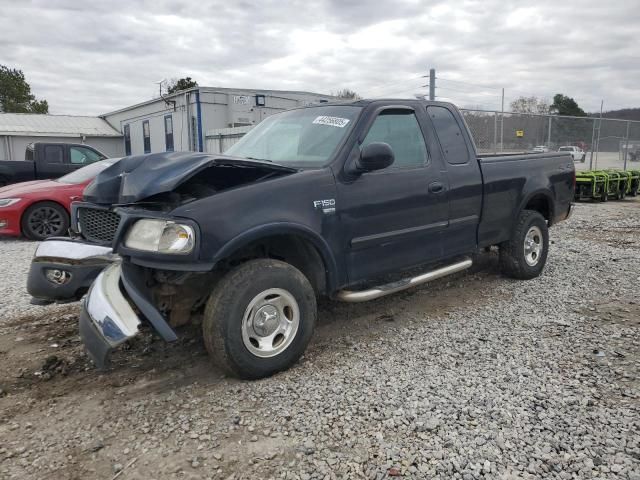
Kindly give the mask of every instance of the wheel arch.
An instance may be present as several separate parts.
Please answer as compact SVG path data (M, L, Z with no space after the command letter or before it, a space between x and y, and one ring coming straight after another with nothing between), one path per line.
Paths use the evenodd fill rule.
M324 239L314 231L303 225L288 223L277 223L253 228L227 242L218 252L213 259L216 265L244 261L243 256L248 259L264 250L263 255L269 257L283 259L297 268L305 274L312 284L317 294L328 294L333 291L338 283L338 273L337 264L331 249Z
M549 190L542 189L532 192L523 198L516 213L516 219L523 210L532 210L541 214L547 221L549 226L553 225L554 213L554 203L552 194Z

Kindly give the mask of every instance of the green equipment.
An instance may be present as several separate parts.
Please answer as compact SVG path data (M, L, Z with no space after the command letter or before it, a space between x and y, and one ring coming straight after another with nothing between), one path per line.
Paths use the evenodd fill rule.
M606 201L611 198L618 200L625 198L625 196L636 196L640 189L640 170L629 170L625 171L615 170L594 170L592 171L580 171L576 172L576 176L575 201L584 201L588 200L599 201Z

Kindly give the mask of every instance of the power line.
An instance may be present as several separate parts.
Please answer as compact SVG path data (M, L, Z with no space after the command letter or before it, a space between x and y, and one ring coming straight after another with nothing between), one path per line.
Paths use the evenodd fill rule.
M447 82L457 83L474 87L479 87L489 89L501 90L502 87L489 86L478 84L467 82L439 77L437 77L437 80L441 80Z
M364 91L368 94L373 90L380 90L380 89L389 87L416 80L422 78L422 76L418 76L414 77L398 81L380 85L373 87L370 88Z
M373 94L374 99L376 97L380 98L381 97L387 97L401 93L408 92L413 92L425 87L419 86L415 86L417 87L411 87L401 90L397 90L389 93L385 93L374 95Z

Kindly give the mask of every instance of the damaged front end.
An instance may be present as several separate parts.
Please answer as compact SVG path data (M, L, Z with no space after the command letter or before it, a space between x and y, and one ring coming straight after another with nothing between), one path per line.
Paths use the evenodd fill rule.
M145 286L144 275L140 268L126 263L116 262L100 273L91 287L83 303L80 318L80 334L84 344L97 367L103 370L108 364L110 352L115 348L138 334L142 319L146 319L166 342L177 341L177 335L154 305Z
M295 169L263 162L192 153L169 153L125 158L100 173L84 192L84 201L73 204L71 219L75 239L51 239L41 243L32 262L27 288L37 303L74 301L83 298L79 325L80 334L90 356L98 368L105 368L111 351L137 334L142 324L150 324L166 342L177 340L174 328L188 322L193 312L204 305L214 276L212 259L200 257L201 235L198 223L187 215L175 216L174 210L197 200L240 186L294 173Z
M31 264L27 282L27 291L32 297L32 303L39 304L45 304L55 302L66 302L79 300L87 291L100 272L107 266L119 258L112 251L112 247L92 244L66 238L51 238L41 243L37 248Z

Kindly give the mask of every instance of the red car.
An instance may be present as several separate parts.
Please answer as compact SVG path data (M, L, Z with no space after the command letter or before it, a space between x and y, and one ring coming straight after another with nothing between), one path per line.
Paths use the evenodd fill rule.
M81 199L83 190L93 179L96 175L120 159L106 159L87 166L54 180L40 180L18 183L0 188L0 235L18 236L23 235L30 239L41 240L53 236L66 235L70 222L70 202Z

